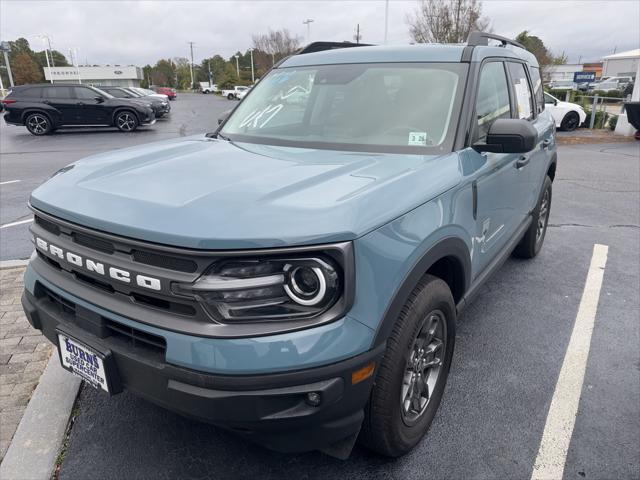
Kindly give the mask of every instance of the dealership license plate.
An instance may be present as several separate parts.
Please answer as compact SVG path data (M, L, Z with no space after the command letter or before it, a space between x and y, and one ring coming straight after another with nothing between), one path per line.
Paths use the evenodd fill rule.
M59 333L58 336L61 362L63 367L84 380L96 388L99 388L109 392L106 373L103 358L98 354L88 347L74 339Z

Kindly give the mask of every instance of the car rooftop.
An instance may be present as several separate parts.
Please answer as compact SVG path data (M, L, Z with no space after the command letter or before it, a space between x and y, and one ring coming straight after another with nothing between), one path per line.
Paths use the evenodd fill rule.
M416 44L412 45L356 46L352 44L345 44L345 48L334 48L291 56L281 63L278 67L288 67L333 64L362 63L385 63L424 62L461 62L466 48L474 49L469 51L472 62L481 61L485 58L494 56L519 58L535 66L539 65L534 56L529 52L516 46L508 45L504 47L478 45L480 46L471 46L467 44Z

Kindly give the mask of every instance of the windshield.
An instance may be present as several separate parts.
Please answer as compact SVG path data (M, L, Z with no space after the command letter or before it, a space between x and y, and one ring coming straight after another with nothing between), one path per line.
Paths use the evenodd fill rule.
M348 64L282 68L274 70L255 86L224 124L220 133L233 141L289 146L366 151L426 153L430 150L443 151L451 149L462 95L466 66L459 63L387 64Z

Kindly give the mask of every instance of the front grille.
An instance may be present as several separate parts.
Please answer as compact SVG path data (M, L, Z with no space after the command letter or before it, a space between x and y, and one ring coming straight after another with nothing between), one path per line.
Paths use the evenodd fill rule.
M101 321L109 332L109 336L117 338L126 342L133 348L147 350L164 355L166 348L166 342L164 338L108 319L106 317L100 316ZM45 299L49 307L61 314L68 319L72 318L74 323L81 328L85 327L81 319L76 316L76 304L51 290L38 282L36 289L36 297Z
M35 222L43 228L49 232L54 234L55 236L60 235L60 229L56 224L38 216L35 216Z
M172 256L158 254L151 252L139 250L133 250L133 259L137 262L159 267L184 272L189 273L193 273L197 271L198 266L195 261Z
M82 233L75 232L72 234L74 242L83 246L109 254L113 254L115 252L115 248L113 244L107 241L90 236Z

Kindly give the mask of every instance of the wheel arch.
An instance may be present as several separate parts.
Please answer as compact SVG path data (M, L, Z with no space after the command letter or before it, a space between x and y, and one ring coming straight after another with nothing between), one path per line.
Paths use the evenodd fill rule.
M21 116L21 121L24 125L28 116L32 114L37 113L41 114L47 117L51 123L51 127L55 127L58 123L54 117L53 118L52 112L39 108L31 107L33 108L28 108L24 110Z
M112 125L116 126L115 125L115 121L118 114L124 111L126 111L132 113L136 118L139 125L141 122L140 116L138 113L135 109L129 106L122 106L115 108L111 119Z
M471 256L467 245L460 237L446 237L428 249L412 267L406 275L389 303L376 332L373 346L377 346L386 341L403 307L420 280L427 274L440 278L447 283L452 293L456 305L460 304L471 283Z
M554 153L551 160L546 172L547 176L549 176L552 182L554 181L556 173L557 161L557 155L558 154Z

